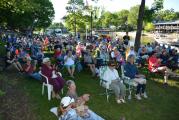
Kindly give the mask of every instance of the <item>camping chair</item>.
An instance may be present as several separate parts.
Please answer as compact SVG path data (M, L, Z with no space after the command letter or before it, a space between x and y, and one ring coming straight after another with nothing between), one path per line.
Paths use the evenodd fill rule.
M48 99L50 102L51 98L51 95L53 90L53 86L50 84L49 83L48 77L44 75L43 75L41 71L39 71L39 73L45 80L44 82L43 80L42 89L42 96L44 93L44 87L46 86L47 87L48 95ZM63 75L59 72L57 73L61 76ZM63 87L61 91L62 93L63 95ZM45 83L45 81L46 81L46 82Z
M100 95L106 95L107 102L109 102L109 97L112 92L113 91L109 88L109 84L110 85L108 81L104 80L103 81L103 76L107 68L107 66L101 66L99 69L100 85L101 86L104 88L105 88L105 93L101 93Z
M128 99L131 100L132 98L132 90L138 85L134 83L132 79L126 76L125 77L125 72L124 67L125 66L121 65L121 77L123 81L126 86L126 90L129 91Z

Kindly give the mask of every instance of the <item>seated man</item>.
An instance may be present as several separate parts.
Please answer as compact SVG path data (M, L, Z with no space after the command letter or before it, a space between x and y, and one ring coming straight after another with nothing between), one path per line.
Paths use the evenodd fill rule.
M13 65L19 72L23 72L23 69L21 65L18 61L16 56L15 55L11 55L13 54L9 51L8 50L5 62L6 66L5 64L5 70L8 66Z
M76 106L75 104L75 100L73 98L67 97L63 97L60 104L58 111L57 111L59 116L59 120L105 120L92 111L88 109L85 109L87 114L84 116L80 116L77 111L75 107Z
M178 69L179 69L179 64L178 66L179 62L178 64L179 56L177 53L177 50L174 49L173 48L169 57L167 66L174 71Z
M179 77L179 75L178 75L170 70L167 66L161 66L161 59L159 59L155 56L157 56L157 53L156 52L152 52L151 57L149 57L149 66L148 67L149 71L155 73L160 72L165 74L164 79L164 85L167 85L168 76L171 75L174 77Z
M37 80L41 80L42 79L40 74L37 72L35 72L36 68L36 63L35 61L33 66L31 63L31 58L29 57L27 58L26 59L26 64L24 66L24 70L27 74L29 76Z
M146 80L144 75L138 73L138 70L135 64L134 63L135 56L131 55L129 55L127 59L127 62L124 67L124 72L125 76L129 77L130 79L131 77L132 82L137 85L136 98L136 99L141 100L141 95L145 98L147 98L146 91L145 93L146 84Z
M123 103L125 103L125 100L124 100L126 93L126 88L119 76L118 72L115 68L115 63L112 61L111 60L108 64L108 65L102 76L101 76L103 80L107 81L110 85L109 84L110 90L111 88L114 92L116 97L116 100L118 104Z

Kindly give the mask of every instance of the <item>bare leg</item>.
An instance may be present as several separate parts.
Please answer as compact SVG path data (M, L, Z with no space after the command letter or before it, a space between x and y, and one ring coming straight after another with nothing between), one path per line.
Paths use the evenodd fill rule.
M67 69L70 75L71 76L72 76L71 69L68 67Z
M23 70L23 69L20 63L18 62L16 62L17 66L19 67L22 72Z
M14 64L13 62L13 66L20 72L20 70L15 62Z
M73 78L74 76L75 66L74 68L73 66L71 71Z

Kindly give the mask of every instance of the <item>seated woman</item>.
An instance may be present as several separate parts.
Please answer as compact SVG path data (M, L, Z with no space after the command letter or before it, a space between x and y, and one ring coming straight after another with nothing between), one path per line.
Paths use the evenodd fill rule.
M64 63L65 67L66 66L69 73L72 78L74 78L75 64L75 58L72 54L72 52L70 49L67 54L64 58L65 65Z
M117 47L114 47L113 52L114 50L114 56L115 60L118 64L118 67L122 64L124 63L124 59L120 52L119 51Z
M53 99L55 96L58 100L60 98L59 93L58 95L59 91L63 88L65 82L63 78L59 75L58 76L57 71L54 65L52 67L51 64L50 59L48 58L44 58L43 60L43 64L41 70L42 74L48 77L49 83L49 84L53 85L53 90L52 95Z
M23 69L20 63L19 63L15 54L14 55L9 51L8 50L7 55L5 61L5 65L6 63L5 68L5 70L8 66L13 65L19 72L23 72Z
M148 67L149 71L155 73L159 72L164 73L164 85L167 85L168 76L171 75L174 77L179 77L179 75L178 75L170 70L167 66L162 66L161 63L161 59L160 59L156 57L157 55L157 54L155 51L151 53L151 57L149 57L149 63Z
M134 63L135 56L131 55L129 55L127 59L127 62L124 66L124 72L125 76L129 77L129 79L130 77L133 83L134 81L134 84L137 84L136 99L141 100L141 95L145 98L147 98L146 91L145 93L146 83L146 79L144 75L138 73L138 70L135 64Z
M35 72L36 68L36 63L35 61L33 66L31 63L31 58L29 57L27 58L26 59L26 64L24 66L24 70L27 74L29 76L37 80L41 80L42 79L40 74L37 72Z
M109 60L110 56L109 57L109 52L107 50L105 46L102 46L100 49L100 53L99 57L102 59L103 65L106 65Z
M70 80L69 79L66 83L68 89L66 97L67 96L68 96L72 98L77 102L79 99L81 104L85 104L85 101L86 103L89 99L90 94L89 96L89 94L85 94L80 97L78 95L76 89L76 85L74 81Z
M137 61L140 66L144 66L146 61L148 58L149 57L148 54L147 50L145 46L142 46L140 51L138 53L138 57Z
M179 69L179 65L178 61L179 59L179 55L177 54L177 50L173 49L172 48L171 53L169 57L167 66L174 71L178 69Z
M96 74L96 70L94 62L94 58L93 58L89 49L87 49L86 53L84 55L84 63L88 66L89 66L92 73L92 76L95 76Z
M118 104L123 103L125 103L125 100L124 100L126 93L126 88L119 76L118 72L115 68L116 64L112 61L111 60L108 64L108 66L105 71L104 70L103 76L101 76L103 80L107 81L110 85L109 84L110 90L111 88L114 92L116 97L116 100Z
M75 81L70 80L66 82L67 84L68 89L67 96L67 97L62 98L60 107L58 109L58 115L62 117L60 118L63 120L69 120L69 118L74 118L71 120L105 120L99 116L88 108L89 107L85 105L86 101L90 100L89 99L89 94L84 94L83 96L79 97L78 96L76 92L76 86L74 82ZM66 108L69 107L70 104L70 110ZM65 104L68 103L69 105ZM70 101L72 102L69 102ZM66 110L68 111L65 111Z

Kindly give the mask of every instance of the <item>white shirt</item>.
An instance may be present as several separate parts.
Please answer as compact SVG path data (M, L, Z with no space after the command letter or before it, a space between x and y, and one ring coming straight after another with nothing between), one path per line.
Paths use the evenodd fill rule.
M115 69L113 69L113 70L108 67L107 67L105 71L104 70L103 78L102 76L103 80L104 80L108 82L109 82L110 85L112 81L118 79L119 77L118 71Z
M66 60L65 62L65 65L74 65L74 56L72 55L71 57L68 57L67 55L64 57L64 60ZM67 61L66 58L67 58ZM67 57L68 57L68 58Z

